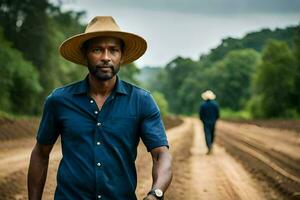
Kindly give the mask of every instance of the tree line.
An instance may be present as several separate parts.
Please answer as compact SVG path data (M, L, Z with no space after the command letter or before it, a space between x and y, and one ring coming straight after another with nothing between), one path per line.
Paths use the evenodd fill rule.
M211 89L216 93L220 106L234 111L247 110L255 118L285 117L290 118L300 117L300 27L296 26L273 30L266 29L251 33L240 39L230 38L223 39L218 47L211 50L208 54L200 56L199 60L193 60L189 58L178 57L170 61L165 67L154 70L156 74L148 75L147 81L141 77L146 68L140 69L133 63L123 68L120 72L121 78L135 84L144 86L155 93L152 94L156 99L164 114L168 112L176 114L192 114L198 111L201 92L207 89ZM84 78L87 73L87 69L65 60L58 54L58 48L62 41L71 36L83 32L86 25L82 22L86 12L62 11L61 5L54 5L45 0L0 0L0 112L25 115L36 115L40 114L45 97L55 88Z
M79 12L71 11L62 11L61 5L54 5L45 0L27 0L23 1L17 0L0 0L0 61L0 112L9 113L16 115L36 115L40 114L45 97L55 88L84 78L87 73L87 69L67 61L60 56L58 52L58 48L62 41L75 34L82 33L86 25L81 22L86 13L83 11ZM138 73L137 67L132 64L122 71L122 77L132 82L136 82L132 75Z
M300 27L296 26L283 29L277 29L273 31L267 29L257 32L250 33L241 39L229 38L223 40L219 46L211 50L209 54L200 56L199 60L195 61L189 58L178 57L174 59L165 66L155 78L149 80L147 85L150 90L158 91L162 93L168 102L169 111L178 114L192 114L197 112L201 101L200 94L207 89L211 89L216 93L218 101L222 108L229 109L233 111L247 111L254 118L300 118Z

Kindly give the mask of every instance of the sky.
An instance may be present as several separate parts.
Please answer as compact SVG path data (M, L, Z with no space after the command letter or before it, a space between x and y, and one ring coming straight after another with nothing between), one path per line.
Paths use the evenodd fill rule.
M138 67L151 66L164 66L177 56L188 57L195 60L199 59L200 55L209 53L210 49L217 47L221 42L221 40L227 37L241 38L247 33L267 28L273 29L278 28L284 28L288 26L300 24L300 0L49 0L54 3L62 2L63 10L67 10L86 11L86 16L83 20L86 24L95 16L113 16L123 31L135 33L145 38L148 44L148 48L145 54L135 62Z

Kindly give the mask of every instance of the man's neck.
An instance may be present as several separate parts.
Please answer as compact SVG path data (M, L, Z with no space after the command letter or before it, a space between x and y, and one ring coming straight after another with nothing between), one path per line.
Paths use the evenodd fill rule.
M114 87L116 83L116 76L115 76L111 79L105 81L101 81L96 78L90 74L89 75L89 84L90 88L89 89L89 93L94 96L94 95L96 96L100 95L101 96L108 96L110 94Z

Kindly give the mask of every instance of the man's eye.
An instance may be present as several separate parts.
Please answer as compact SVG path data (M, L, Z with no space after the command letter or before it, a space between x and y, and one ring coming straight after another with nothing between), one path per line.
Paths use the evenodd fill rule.
M114 49L111 49L111 52L115 53L120 51L120 50L116 48L112 48Z
M95 53L100 53L102 51L98 48L94 48L92 51Z

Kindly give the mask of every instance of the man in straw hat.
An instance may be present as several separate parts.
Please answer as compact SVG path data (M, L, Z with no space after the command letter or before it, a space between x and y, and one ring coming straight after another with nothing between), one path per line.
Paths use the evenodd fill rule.
M137 181L135 163L140 137L151 154L153 161L152 175L153 179L152 188L149 188L149 193L145 195L145 200L163 199L164 193L167 189L172 179L171 162L171 157L168 150L168 143L158 107L149 92L120 80L117 74L121 65L130 63L142 56L146 50L147 46L146 41L140 36L130 33L121 31L112 17L95 17L88 25L84 33L76 35L64 41L60 47L60 53L67 60L88 67L89 75L83 80L55 90L47 97L41 122L36 138L37 142L32 152L28 174L28 191L30 200L41 199L46 178L50 152L59 135L61 136L62 150L63 157L60 163L57 176L57 185L54 199L76 199L133 200L137 199L135 193Z
M205 136L205 140L207 145L208 150L207 154L210 154L212 151L212 147L214 140L215 123L219 117L219 108L217 104L214 100L216 96L211 90L207 90L201 94L202 99L205 101L200 107L199 112L199 116L201 120L203 123Z

